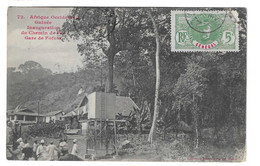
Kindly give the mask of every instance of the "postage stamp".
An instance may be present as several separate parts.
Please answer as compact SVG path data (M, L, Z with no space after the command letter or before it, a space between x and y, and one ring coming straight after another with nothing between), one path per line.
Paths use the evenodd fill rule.
M222 51L235 52L239 51L239 42L238 19L236 11L224 11L226 10L218 11L182 11L178 10L176 11L171 11L171 51L176 52L187 52L204 51L208 52L213 51L213 52Z

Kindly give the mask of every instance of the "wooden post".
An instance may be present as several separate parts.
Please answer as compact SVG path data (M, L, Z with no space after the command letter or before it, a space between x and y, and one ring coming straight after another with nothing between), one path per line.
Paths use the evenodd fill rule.
M87 125L86 136L86 154L88 154L89 144L88 137L89 125L89 121L87 121Z
M117 137L116 128L116 122L114 119L114 143L116 154L117 155L118 155L117 144L117 140L116 135Z
M107 122L105 118L105 142L106 154L108 154L108 145L107 132Z
M37 122L39 122L39 103L40 101L39 99L37 103L38 103L38 116L37 120L38 120Z
M128 133L128 127L126 128L127 140L129 140Z
M96 143L97 133L96 132L97 126L96 122L97 122L95 118L94 123L94 144L95 156L97 154Z
M22 133L22 124L19 124L19 129L20 127L19 133L19 137L21 137Z
M100 137L100 149L102 149L102 119L100 117L100 133L99 131Z

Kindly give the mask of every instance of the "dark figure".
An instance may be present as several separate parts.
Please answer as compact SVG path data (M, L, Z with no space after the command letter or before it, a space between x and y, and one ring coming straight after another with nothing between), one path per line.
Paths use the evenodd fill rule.
M36 140L35 139L33 146L33 156L35 159L36 160L37 160L37 156L36 153L38 145L38 141Z
M65 155L68 154L68 146L67 141L65 138L59 145L62 157L63 156Z
M29 158L33 157L33 148L31 147L26 147L22 149L22 153L24 153L24 157L23 160L29 160Z
M59 151L58 152L58 159L59 159L61 155L61 151L62 147L60 146L61 144L62 141L63 143L63 139L60 139L58 146Z
M8 146L7 145L7 150L10 152L11 156L11 157L6 158L9 160L20 160L21 158L20 159L21 153L21 152L17 147L20 145L18 144L20 143L16 142L15 141L13 149Z

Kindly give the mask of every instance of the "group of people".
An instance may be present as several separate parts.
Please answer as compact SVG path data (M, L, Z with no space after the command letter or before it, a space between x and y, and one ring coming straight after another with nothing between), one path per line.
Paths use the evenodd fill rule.
M18 160L25 160L29 159L30 156L32 156L32 151L30 151L30 145L27 141L26 139L24 142L22 138L19 138L13 145L11 149L8 145L7 148L8 151L9 149L9 153L10 151L12 157L9 159Z
M36 160L48 160L52 161L55 160L59 160L61 157L67 155L65 154L69 154L69 148L66 139L61 139L58 145L59 146L54 145L53 141L50 141L50 142L47 146L44 140L42 139L39 145L37 140L35 140L32 146L25 140L24 142L22 138L20 138L16 141L17 143L17 147L15 151L16 155L17 153L17 158L21 160L28 160L28 159L33 157ZM78 155L78 150L77 141L75 138L73 141L73 145L71 153L73 155Z

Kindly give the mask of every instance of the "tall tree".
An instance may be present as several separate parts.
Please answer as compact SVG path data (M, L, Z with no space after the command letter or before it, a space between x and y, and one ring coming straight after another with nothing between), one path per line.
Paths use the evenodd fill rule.
M160 50L161 46L164 42L165 38L167 37L168 33L161 39L160 36L159 32L158 25L155 20L152 14L152 10L147 9L149 10L147 10L148 15L152 22L156 44L155 60L156 78L155 90L154 107L153 119L152 124L148 138L148 140L152 145L153 143L154 138L155 140L156 128L157 120L159 108L159 99L160 81ZM159 20L162 13L157 13ZM166 16L164 15L163 19L162 19L164 23L166 22L165 20Z
M69 19L63 24L61 32L65 34L62 37L63 41L71 39L75 40L79 42L78 47L78 52L85 57L85 62L97 65L101 64L106 62L108 65L107 69L108 69L107 81L106 92L113 92L113 81L114 61L115 55L119 54L123 51L132 49L130 40L135 33L131 28L137 26L138 22L136 22L137 19L134 13L140 11L136 9L120 8L75 8L71 10L70 16L76 17L78 19Z
M107 59L108 65L108 72L107 91L110 92L112 91L113 83L113 71L114 57L118 50L116 47L116 41L115 37L116 29L116 23L117 25L116 19L117 17L114 8L73 8L70 15L78 19L69 19L64 23L62 27L63 39L70 39L77 40L82 42L78 44L78 51L82 54L80 55L85 55L85 59L92 64L97 64L101 62L105 55Z
M158 110L158 99L159 95L160 81L160 65L159 61L160 47L160 39L158 29L155 21L152 15L150 10L148 10L148 14L150 18L152 21L154 29L156 44L155 65L156 63L156 78L155 93L154 110L152 126L149 135L148 140L152 145L155 135L155 129L157 120Z

